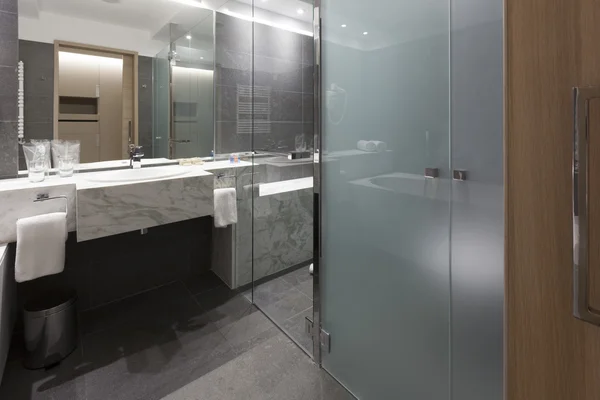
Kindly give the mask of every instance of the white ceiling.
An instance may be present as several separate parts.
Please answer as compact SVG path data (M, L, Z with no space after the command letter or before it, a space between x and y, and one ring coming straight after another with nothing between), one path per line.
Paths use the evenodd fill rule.
M198 24L207 36L212 35L212 24L202 23L211 17L212 10L226 12L246 18L253 17L257 22L272 21L278 26L291 27L297 31L310 32L313 16L311 0L19 0L19 11L21 16L29 18L33 21L44 15L57 15L119 26L147 33L149 39L157 43L165 43L183 36ZM364 50L370 50L437 34L447 34L449 26L450 0L351 0L325 0L323 8L324 30L330 38L336 37L338 43ZM498 14L490 5L491 1L481 0L453 0L452 5L460 4L460 13L453 13L453 29L461 29L465 23L471 24L488 21ZM199 1L200 8L182 3ZM341 28L341 24L347 24L346 28ZM195 35L204 34L196 31ZM369 34L363 35L366 30Z
M189 30L210 15L210 11L222 9L229 3L238 3L233 0L185 0L181 2L174 0L19 0L19 9L21 17L38 18L40 13L48 13L111 24L150 32L153 36L157 34L162 35L171 29L170 24L178 24L182 30ZM302 21L308 22L312 21L312 6L300 0L255 0L257 8L261 8ZM183 3L197 1L201 7L194 7ZM252 4L252 0L241 0L242 3ZM297 13L297 9L302 9L306 12L301 15Z

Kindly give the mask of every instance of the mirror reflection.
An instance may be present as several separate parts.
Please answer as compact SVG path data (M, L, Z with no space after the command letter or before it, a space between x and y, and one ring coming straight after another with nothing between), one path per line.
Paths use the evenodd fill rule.
M252 11L252 1L202 0L19 0L19 59L22 63L24 86L24 142L50 146L52 155L45 161L58 170L60 159L66 167L92 169L130 163L133 158L146 165L160 165L184 158L220 156L227 157L232 153L248 153L254 151L285 153L312 149L312 14L298 14L299 9L311 9L308 3L298 0L263 2ZM27 170L28 160L24 147L19 148L19 170ZM36 141L54 141L54 145Z

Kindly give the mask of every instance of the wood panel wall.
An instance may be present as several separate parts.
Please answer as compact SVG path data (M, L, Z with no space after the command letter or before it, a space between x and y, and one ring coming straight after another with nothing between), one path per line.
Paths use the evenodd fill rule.
M594 0L505 0L505 86L506 248L505 300L506 400L590 400L600 398L600 328L574 318L572 297L573 269L572 186L573 102L572 87L600 84L600 52L596 49L600 32L600 5ZM600 182L591 183L598 186L592 191L590 221L595 236L600 237ZM597 159L589 164L593 169L600 167L600 140L593 139L590 154L597 153ZM595 257L591 277L600 276L600 257ZM600 125L594 124L589 136L600 137Z

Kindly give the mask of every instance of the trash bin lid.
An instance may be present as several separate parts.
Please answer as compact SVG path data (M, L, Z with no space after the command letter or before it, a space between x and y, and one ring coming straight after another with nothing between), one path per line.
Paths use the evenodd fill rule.
M74 290L56 290L54 291L50 291L32 298L25 303L24 310L30 317L38 317L50 315L64 310L72 306L78 298Z

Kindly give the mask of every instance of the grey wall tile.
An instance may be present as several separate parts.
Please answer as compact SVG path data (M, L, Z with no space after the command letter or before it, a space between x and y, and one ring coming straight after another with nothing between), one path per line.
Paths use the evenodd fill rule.
M16 14L17 2L9 0L0 2L0 66L5 66L0 68L0 177L12 176L16 173L17 167L17 156L16 129L17 109L16 105L17 97L17 82L16 75L17 53L17 42L18 18Z
M0 66L7 66L16 67L17 63L18 49L18 17L16 13L0 12Z
M19 40L19 56L20 60L28 63L28 68L33 68L37 69L44 68L53 68L54 62L54 44L50 43L46 43L24 40Z
M237 110L238 102L237 95L238 91L236 86L227 86L217 85L215 88L216 105L215 103L216 113L216 121L237 121Z
M54 81L54 44L36 42L32 41L19 40L19 60L24 62L24 76L25 104L27 109L25 115L26 121L37 122L43 122L38 119L32 119L31 108L31 96L45 96L51 99L50 103L46 105L46 111L52 119L53 109Z
M272 123L272 134L275 139L281 144L285 145L286 150L295 150L295 137L299 135L304 135L304 125L300 122L293 122L289 123Z
M217 154L224 154L234 152L248 151L252 149L252 134L238 134L237 130L238 122L225 122L221 121L216 123L216 148L215 150Z
M252 85L252 58L251 54L240 53L217 47L215 65L215 82L220 85L235 86L239 84L244 85Z
M0 0L0 177L11 177L16 175L18 163L18 151L16 126L17 114L17 74L16 70L18 53L18 31L17 0Z
M259 86L271 87L274 90L293 91L302 92L302 65L298 62L290 61L286 60L261 56L254 56L254 85Z
M302 117L303 122L312 122L314 119L314 95L312 94L303 94L302 97L302 107L303 119Z
M216 117L218 122L216 128L216 152L221 153L251 150L254 138L254 147L258 149L275 149L280 147L286 150L294 149L294 136L304 133L303 121L312 122L312 114L304 109L307 103L302 95L305 86L311 89L306 93L312 93L312 66L303 64L312 64L312 38L275 28L254 23L254 37L251 24L225 15L217 14L216 39ZM254 113L255 127L254 133L237 134L238 106L237 85L253 85L258 88L270 90L271 109L269 115ZM260 124L267 124L266 132L259 132L255 129ZM263 103L265 98L254 97L254 104Z
M26 123L53 123L54 103L54 99L53 95L48 96L44 95L27 95L25 100L24 113Z
M17 75L15 67L4 67L0 66L0 121L9 122L13 122L17 120L17 94L18 86ZM2 47L0 47L0 52L2 51ZM6 140L7 138L1 138Z
M25 130L25 135L27 139L40 139L53 140L53 122L25 122L24 128Z
M314 37L302 35L302 63L309 65L314 65Z
M314 67L312 66L307 65L303 65L301 75L302 73L302 92L305 93L313 93L314 91L314 79L313 75L314 71Z
M255 148L260 149L265 149L273 151L283 151L283 152L295 150L295 138L299 135L304 135L307 142L307 145L310 140L310 135L305 135L304 130L304 125L300 122L272 122L270 125L270 133L255 133L254 138Z
M215 41L217 49L224 49L235 52L251 54L252 50L252 44L253 27L251 22L219 13L216 13L216 23L215 32L216 34Z
M17 155L18 145L16 140L17 132L17 126L16 122L6 122L0 121L0 177L4 178L7 177L12 177L16 176L17 170Z
M254 53L258 55L294 61L300 63L302 62L302 35L281 29L257 23L254 26Z
M17 13L18 11L18 0L0 0L0 11L1 11L9 13Z
M271 96L271 121L277 122L278 121L302 122L302 108L303 104L302 93L294 92L274 91Z
M304 134L307 144L308 148L313 148L314 146L314 124L315 123L312 122L308 123L303 123L302 129L302 133Z
M19 40L19 60L24 62L25 116L25 136L26 140L35 139L44 139L49 140L53 139L54 87L54 44ZM21 146L19 146L18 155L18 170L26 170L26 164Z
M10 66L0 66L0 95L9 95L14 96L16 102L18 86L16 67ZM16 120L16 114L15 116L13 120Z
M8 95L0 95L0 121L15 121L18 113L17 96L13 94Z
M24 62L24 80L25 78L24 86L25 96L30 95L28 94L53 96L54 88L54 69L52 65L52 58L49 63L37 65L23 57L19 59Z

